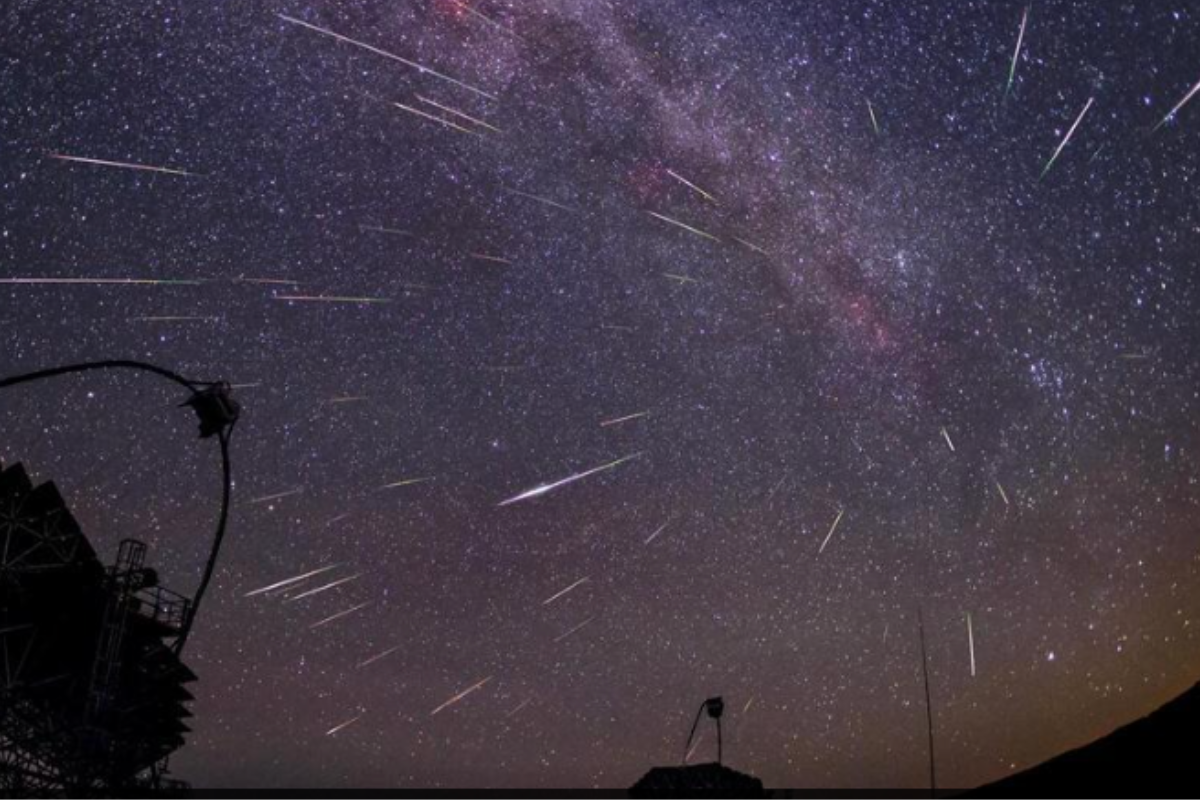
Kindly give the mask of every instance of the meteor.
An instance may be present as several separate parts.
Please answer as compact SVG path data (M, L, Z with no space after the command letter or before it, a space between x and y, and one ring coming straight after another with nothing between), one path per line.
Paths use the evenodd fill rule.
M867 105L871 121L874 131L877 136L881 134L880 128L878 124L874 109L870 101L868 99Z
M338 405L365 401L370 398L367 396L341 396L328 399L326 402L330 405Z
M502 130L482 120L476 118L458 110L440 103L417 93L415 96L417 100L445 112L478 126L497 133L502 133Z
M251 277L239 276L232 279L232 283L243 283L263 285L279 285L296 287L300 285L300 282L282 279L264 278L257 278Z
M48 153L48 157L63 161L134 170L191 177L205 177L196 173L174 168L144 165L136 163L112 161L57 153Z
M365 602L334 614L309 626L310 630L320 627L356 612L370 605L372 602Z
M1089 98L1084 107L1050 159L1045 166L1039 179L1044 178L1074 134L1079 125L1094 102L1094 98Z
M131 322L182 322L205 321L216 321L221 318L213 316L137 316L128 318Z
M664 276L679 283L684 283L699 284L700 282L693 278L687 276L670 273L663 273Z
M1010 503L1008 496L1003 487L997 479L995 483L1000 495L1006 506L1011 504Z
M395 652L401 648L399 646L395 646L365 660L356 665L356 668L362 668L381 660L387 656Z
M718 204L715 197L695 184L684 178L670 169L666 169L667 174L682 184L700 195L707 200L715 205Z
M275 295L272 299L285 302L331 303L336 304L354 304L358 305L391 303L391 299L383 298L318 295Z
M709 239L716 242L720 242L720 239L706 232L675 219L652 211L647 211L648 214L660 220L702 237Z
M1198 82L1184 97L1158 124L1153 130L1156 131L1164 125L1170 120L1198 93L1200 93L1200 82Z
M243 597L249 597L270 592L277 589L294 584L336 568L339 564L333 564L296 576L285 579L261 588L255 589L243 595Z
M669 520L668 522L662 524L644 541L644 545L648 545L658 537L666 528L669 524Z
M976 669L975 650L973 634L972 618L970 612L966 612L966 623L969 643L970 663L970 673L972 677L976 677Z
M844 509L838 511L838 513L827 535L819 548L818 555L821 554L832 537L844 513Z
M455 704L474 692L478 690L491 680L492 676L488 676L472 686L455 695L432 711L431 716L437 715L442 710Z
M318 594L354 580L360 577L361 573L344 578L304 592L288 599L286 602L292 602Z
M303 486L295 489L269 495L258 497L247 501L246 505L252 505L264 503L298 494L304 491Z
M469 257L480 260L510 265L514 263L512 260L498 256L490 255L476 252L472 252Z
M602 465L551 483L540 485L501 502L497 507L501 507L541 496L561 487L588 477L595 474L612 469L625 462L639 457L643 454L639 452Z
M1005 96L1007 96L1011 90L1015 77L1018 61L1020 55L1028 17L1029 8L1026 6L1023 13L1015 50L1011 61L1007 84L1005 91Z
M430 75L477 94L491 100L497 100L496 96L418 63L360 41L283 14L277 14L279 18L288 23L300 26L338 41L353 45L395 61L415 69L420 73Z
M567 206L550 199L511 188L505 187L506 191L511 194L533 200L546 205L565 211L572 213L576 213L576 209Z
M414 108L398 102L392 102L393 105L400 109L458 131L471 135L479 135L474 131L470 130L450 121Z
M195 280L129 278L85 278L79 277L57 278L41 278L21 277L0 279L0 284L11 285L126 285L153 286L182 285L200 285L203 281Z
M956 452L955 447L948 433L947 429L943 426L941 429L942 436L943 436L951 452Z
M367 231L399 236L408 237L415 236L410 232L402 230L373 225L362 224L358 225L360 232L367 232Z
M649 416L651 412L649 411L644 411L600 422L600 427L606 427Z
M584 583L588 582L588 577L585 577L578 580L574 583L543 601L542 606L546 606L565 595Z
M787 476L785 476L780 478L778 482L775 485L770 491L766 499L769 502L781 487L786 480Z
M553 641L556 643L560 642L576 633L585 627L594 620L594 617L590 617L583 622L557 637Z
M771 254L763 248L747 240L734 236L733 239L747 248L762 255L769 257Z
M748 700L744 706L742 714L746 714L751 707L755 699L756 698L752 695Z
M534 697L530 697L525 700L506 714L506 718L510 718L518 713L531 703Z
M365 714L365 712L337 725L326 732L324 736L331 736L336 734L362 718Z
M380 487L380 490L403 487L411 485L415 485L434 480L434 477L423 477L419 478L415 478L403 479Z

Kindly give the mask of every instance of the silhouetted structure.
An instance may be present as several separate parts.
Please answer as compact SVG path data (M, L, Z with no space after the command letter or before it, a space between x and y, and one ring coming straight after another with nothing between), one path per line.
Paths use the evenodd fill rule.
M1089 745L1068 752L1018 774L969 792L969 797L1172 797L1196 797L1200 792L1200 773L1197 762L1200 751L1200 683L1149 715L1126 725Z
M157 573L144 565L146 545L129 538L120 543L116 564L104 568L52 482L34 487L22 466L0 467L0 796L40 796L133 793L179 785L164 779L167 757L182 745L190 693L183 687L197 677L181 663L174 647L189 617L189 600L157 585Z
M724 703L722 697L708 698L701 706L697 713L684 750L684 762L686 763L692 742L698 725L702 715L707 711L709 717L715 721L717 730L718 753L717 764L722 763L723 749L721 719L724 709Z
M629 795L635 798L698 797L761 798L767 796L761 780L716 763L709 763L689 766L653 768L629 790Z

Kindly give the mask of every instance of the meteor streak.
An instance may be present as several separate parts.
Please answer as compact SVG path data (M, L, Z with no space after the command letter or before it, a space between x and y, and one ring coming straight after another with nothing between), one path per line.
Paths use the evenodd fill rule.
M1010 503L1008 496L1003 487L997 479L995 483L1000 495L1006 506L1011 504Z
M1154 129L1155 132L1175 116L1177 112L1181 110L1197 93L1200 93L1200 82L1198 82L1176 105L1158 124Z
M130 317L128 321L139 322L182 322L205 321L217 321L220 317L210 316L138 316L136 317Z
M455 695L432 711L431 716L437 715L442 710L455 704L474 692L478 690L491 680L492 676L488 676L472 686Z
M286 22L303 27L341 42L353 45L398 62L415 69L422 74L428 74L491 100L497 100L496 96L418 63L360 41L283 14L277 14L279 18Z
M585 577L578 580L574 583L558 592L542 602L542 606L546 606L565 595L584 583L588 582L588 577Z
M286 602L294 602L307 597L313 596L354 580L360 577L361 573L346 577L313 589L304 592L288 599Z
M337 725L326 732L324 736L331 736L336 734L362 718L365 714L365 712Z
M600 422L600 427L606 427L622 423L628 421L649 416L651 412L649 411L644 411Z
M771 254L762 247L744 239L734 236L733 239L740 244L753 251L765 256L770 256Z
M391 299L383 298L318 295L277 295L272 298L277 301L346 304L358 304L356 305L390 303Z
M498 256L490 255L482 253L474 252L469 255L474 259L510 265L514 263L512 260Z
M400 109L458 131L471 135L479 135L474 131L470 130L450 121L414 108L398 102L392 102L393 105Z
M560 642L576 633L585 627L594 620L594 617L590 617L583 622L557 637L553 641L556 643Z
M356 665L356 668L363 668L384 658L400 649L400 646L395 646L365 660Z
M380 487L380 490L403 487L406 486L420 484L434 480L434 477L427 477L403 479Z
M639 457L643 454L639 452L605 464L548 484L543 484L534 488L521 493L498 504L498 508L512 504L541 496L561 487L606 470L614 468L622 463Z
M676 226L694 234L711 240L720 243L720 239L713 235L672 218L652 211L647 211L648 214L660 220Z
M951 452L956 452L955 447L948 433L947 429L944 426L941 428L941 432Z
M668 522L661 525L644 541L644 545L648 545L658 537L666 528L669 524L669 520Z
M874 131L877 136L881 134L873 106L868 99L867 106Z
M687 276L670 273L663 273L664 276L680 283L684 283L699 284L700 282L693 278Z
M695 184L684 178L670 169L666 169L667 174L679 182L700 195L707 200L715 205L718 204L715 197Z
M364 232L368 231L393 235L408 237L415 236L411 232L402 230L373 225L359 224L359 229Z
M303 486L295 489L269 495L258 497L247 501L246 505L252 505L264 503L298 494L304 491Z
M310 630L320 627L356 612L370 605L372 602L365 602L334 614L309 626Z
M1005 97L1009 94L1015 78L1015 74L1020 54L1025 33L1029 9L1027 5L1023 13L1015 50L1012 58L1005 93Z
M972 619L970 612L966 612L966 622L969 642L970 664L970 672L972 677L976 677L976 666Z
M572 213L576 213L577 209L572 208L544 197L505 187L506 191L511 194L533 200L540 203Z
M365 401L370 398L367 396L341 396L328 399L326 402L330 405L338 405Z
M22 277L0 279L0 284L13 285L131 285L154 286L177 285L200 285L203 281L195 280L161 279L127 278L39 278Z
M57 160L126 169L182 176L203 177L199 174L179 169L145 165L134 163L113 161L55 153L49 153L48 156Z
M530 697L525 700L506 714L506 718L510 718L518 713L531 703L534 697Z
M838 513L827 535L819 548L818 555L821 554L832 537L844 513L844 509L838 511Z
M1050 159L1045 166L1039 179L1044 178L1074 134L1079 125L1094 102L1094 98L1089 98L1084 107Z
M476 118L458 110L440 103L417 93L415 96L417 100L431 106L478 126L492 131L498 133L502 133L502 130L482 120Z
M294 584L336 568L338 564L333 564L296 576L285 579L261 588L256 589L246 593L242 597L249 597L270 592L277 589Z

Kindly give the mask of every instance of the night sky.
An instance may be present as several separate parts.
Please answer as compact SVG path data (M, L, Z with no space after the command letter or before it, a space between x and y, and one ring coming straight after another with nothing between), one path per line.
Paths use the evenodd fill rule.
M925 619L940 785L974 786L1086 742L1168 700L1200 675L1200 100L1173 111L1200 79L1200 12L1185 2L750 0L264 0L53 3L15 0L0 15L0 375L99 358L136 358L234 385L245 412L233 438L235 502L223 560L184 656L197 673L194 732L172 763L176 775L203 787L628 787L651 766L679 763L692 717L705 696L725 695L725 761L776 786L923 787L929 775L917 608ZM177 386L131 372L58 379L0 394L0 455L57 484L105 559L124 535L145 539L168 587L192 592L209 545L221 491L216 443L199 441ZM715 759L715 733L706 727L691 762ZM249 592L327 566L326 571L269 592Z

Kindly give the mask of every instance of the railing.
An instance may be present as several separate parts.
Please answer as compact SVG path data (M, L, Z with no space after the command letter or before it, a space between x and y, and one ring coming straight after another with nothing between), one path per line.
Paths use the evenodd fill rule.
M155 586L140 590L136 596L141 602L139 610L140 615L162 624L177 632L181 630L187 618L190 606L190 600L182 595L159 586Z

